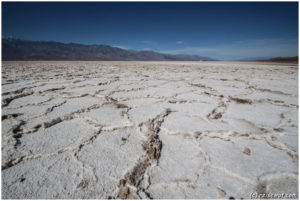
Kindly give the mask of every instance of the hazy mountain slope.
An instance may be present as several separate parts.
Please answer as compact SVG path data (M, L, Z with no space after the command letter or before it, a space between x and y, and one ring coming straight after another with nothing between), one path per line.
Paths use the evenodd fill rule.
M269 59L268 61L275 62L281 62L294 63L298 63L298 56L294 56L296 57L277 57Z
M152 51L137 51L127 50L119 48L106 45L85 45L73 43L69 43L67 44L58 42L50 41L31 41L12 38L2 38L2 60L144 60L163 61L167 60L196 61L202 60L209 61L216 60L211 58L193 55L176 55L164 54Z

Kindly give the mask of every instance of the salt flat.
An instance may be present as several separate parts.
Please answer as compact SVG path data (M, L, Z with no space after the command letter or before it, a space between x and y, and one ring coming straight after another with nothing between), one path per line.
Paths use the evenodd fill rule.
M3 62L2 69L2 199L108 199L112 198L131 199L137 198L144 199L249 199L258 194L291 194L298 198L298 66L290 64L222 62L54 62Z

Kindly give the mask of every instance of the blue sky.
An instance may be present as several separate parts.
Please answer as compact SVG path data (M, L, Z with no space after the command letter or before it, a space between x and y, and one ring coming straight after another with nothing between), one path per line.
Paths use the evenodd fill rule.
M160 52L176 54L193 54L227 60L256 57L298 56L298 2L270 2L266 3L260 2L229 3L225 2L189 2L183 3L175 2L91 2L87 3L73 2L49 2L45 3L37 2L33 3L25 2L2 2L2 35L31 40L50 40L68 43L72 42L86 44L106 44L128 49L143 50L152 50Z

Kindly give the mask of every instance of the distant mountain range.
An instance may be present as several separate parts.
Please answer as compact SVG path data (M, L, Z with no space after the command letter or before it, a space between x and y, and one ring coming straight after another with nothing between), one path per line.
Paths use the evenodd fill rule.
M298 56L294 56L296 57L277 57L269 59L266 61L272 62L276 62L291 63L298 63Z
M244 57L246 58L242 58L235 60L238 61L251 61L266 60L273 58L271 57Z
M237 60L238 61L255 61L253 62L258 61L269 62L286 63L298 63L298 56L293 56L295 57L276 57L272 58L268 57L253 57L245 58Z
M215 61L217 60L212 58L194 55L189 55L179 54L177 55L165 54L152 51L143 51L127 50L119 48L106 45L87 45L72 43L63 43L51 41L32 41L19 39L8 37L2 37L2 60L69 60L104 61L114 60L137 61Z

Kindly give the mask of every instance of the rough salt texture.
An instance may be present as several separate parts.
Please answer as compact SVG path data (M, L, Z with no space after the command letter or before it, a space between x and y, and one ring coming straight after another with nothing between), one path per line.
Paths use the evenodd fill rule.
M132 199L136 198L145 199L249 199L252 193L295 194L298 199L298 66L290 64L210 62L3 62L2 71L2 199L9 199Z

